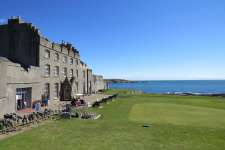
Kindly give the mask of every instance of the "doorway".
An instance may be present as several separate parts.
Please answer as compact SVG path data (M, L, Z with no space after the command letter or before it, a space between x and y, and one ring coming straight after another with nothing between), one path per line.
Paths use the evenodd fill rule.
M16 96L17 110L23 110L21 109L31 108L31 102L32 88L17 88L16 91Z

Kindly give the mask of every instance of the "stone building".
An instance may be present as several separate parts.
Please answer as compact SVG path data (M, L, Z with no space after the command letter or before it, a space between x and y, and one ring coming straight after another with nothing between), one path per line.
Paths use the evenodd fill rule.
M102 90L107 89L107 85L105 81L104 80L102 75L93 75L92 78L93 85L92 92L96 93L98 91Z
M44 97L50 100L67 100L76 95L97 93L96 92L105 88L103 77L93 75L92 70L81 60L79 52L72 44L63 42L59 44L50 41L41 35L38 29L30 23L23 22L20 18L16 17L16 18L9 19L7 24L0 25L0 103L0 113L13 112L22 108L26 108L32 106L33 101L40 100ZM25 102L26 107L22 104L20 104Z
M40 100L41 90L41 78L40 73L41 75L40 69L39 67L31 66L25 70L20 64L11 62L11 61L4 57L0 57L0 70L1 68L0 77L0 116L4 114L5 113L11 112L15 112L16 110L20 110L26 107L31 108L32 104L32 102L36 100ZM26 102L26 106L24 106L24 101L22 104L22 99Z

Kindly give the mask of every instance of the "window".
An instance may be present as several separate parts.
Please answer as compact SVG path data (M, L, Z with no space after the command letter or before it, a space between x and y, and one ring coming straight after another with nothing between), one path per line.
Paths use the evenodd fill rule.
M54 61L55 59L55 61L59 61L59 54L57 53L55 53Z
M44 70L44 75L47 77L51 76L50 75L50 65L48 64L46 64Z
M50 58L50 51L49 50L45 50L45 58Z
M79 63L77 58L76 61L76 65L80 64Z
M63 76L66 77L67 75L67 68L63 68Z
M54 76L59 76L59 68L60 67L56 66L54 68Z
M68 59L67 61L67 56L64 56L63 59L63 63L67 63Z
M55 99L59 98L59 83L55 83L54 86L54 97Z
M73 69L70 69L70 77L73 77Z
M78 82L76 82L77 92L78 94L79 89Z
M85 78L85 71L83 71L83 78Z
M70 63L72 66L73 62L73 58L70 58Z
M50 84L49 83L45 83L44 88L44 96L49 99L50 95Z
M76 73L77 79L79 74L78 70L77 68Z

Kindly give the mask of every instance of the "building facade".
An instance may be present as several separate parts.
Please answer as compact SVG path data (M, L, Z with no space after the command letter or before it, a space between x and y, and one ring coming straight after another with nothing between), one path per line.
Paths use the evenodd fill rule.
M15 18L9 19L7 24L0 25L0 70L1 68L0 77L0 113L13 112L24 108L31 107L33 102L37 100L42 100L44 97L50 100L68 100L77 95L94 93L105 88L105 83L102 76L100 77L93 74L91 69L81 60L79 52L72 44L63 42L59 44L50 41L41 35L38 29L30 23L25 23L19 17Z
M95 93L99 91L107 89L107 84L104 80L102 75L93 75L92 78L93 85L92 92Z

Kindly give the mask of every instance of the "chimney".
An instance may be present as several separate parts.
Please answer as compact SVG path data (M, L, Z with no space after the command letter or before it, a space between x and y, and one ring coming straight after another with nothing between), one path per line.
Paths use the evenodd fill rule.
M22 19L18 16L13 16L9 19L8 20L8 24L18 24L23 23Z

